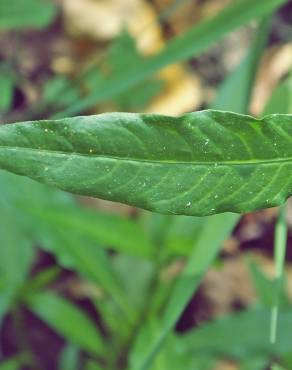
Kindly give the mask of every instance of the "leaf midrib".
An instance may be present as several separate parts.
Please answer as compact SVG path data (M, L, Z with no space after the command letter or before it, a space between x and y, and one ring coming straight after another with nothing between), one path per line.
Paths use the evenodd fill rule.
M0 149L14 150L52 154L56 154L62 156L69 156L93 158L109 159L123 161L133 162L137 162L159 164L179 164L186 165L209 166L231 166L258 165L271 165L276 163L280 163L279 164L292 162L292 157L259 159L247 159L240 161L236 160L232 160L196 161L195 160L185 161L162 159L157 160L153 159L134 158L126 157L121 157L110 155L100 155L92 153L88 154L84 153L72 152L68 152L57 150L42 149L34 148L18 147L6 146L0 145Z

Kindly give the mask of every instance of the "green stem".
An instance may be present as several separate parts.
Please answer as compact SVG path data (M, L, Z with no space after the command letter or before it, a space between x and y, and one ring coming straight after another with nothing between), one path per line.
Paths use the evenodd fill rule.
M275 228L274 252L275 264L275 283L276 287L275 292L275 298L271 313L270 341L272 343L276 343L277 331L277 324L278 318L279 304L282 287L282 281L284 266L286 249L287 241L287 231L286 210L286 206L282 205L279 209L279 213L277 222Z

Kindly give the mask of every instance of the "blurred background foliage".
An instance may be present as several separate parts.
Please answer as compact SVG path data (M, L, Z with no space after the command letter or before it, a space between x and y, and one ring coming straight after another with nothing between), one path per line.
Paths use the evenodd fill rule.
M100 200L74 196L1 171L0 178L0 370L28 369L43 370L179 370L237 370L292 369L292 264L292 205L287 204L288 247L283 288L280 292L280 309L276 344L270 344L270 312L275 300L274 266L273 259L274 230L278 209L270 209L246 215L223 214L204 218L159 215ZM292 2L282 0L9 0L0 0L0 113L1 123L113 111L150 112L174 115L210 107L260 116L271 113L292 113Z

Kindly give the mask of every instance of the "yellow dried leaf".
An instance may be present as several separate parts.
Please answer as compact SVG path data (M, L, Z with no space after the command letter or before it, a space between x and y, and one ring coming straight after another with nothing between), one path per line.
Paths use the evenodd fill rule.
M74 36L86 36L98 40L110 40L119 35L122 29L126 27L132 36L136 39L138 48L142 52L146 54L152 53L156 51L162 46L163 42L160 28L156 21L157 16L152 6L144 0L85 0L63 0L63 9L65 26L68 33Z
M159 96L147 107L146 112L153 113L171 115L177 115L189 111L196 110L202 102L202 89L200 81L194 74L188 73L182 65L176 64L178 65L173 65L161 71L158 77L166 82L165 88Z
M264 108L274 89L282 78L291 70L292 66L292 42L282 46L272 47L265 54L262 63L261 63L256 81L251 105L250 110L253 115L260 115Z

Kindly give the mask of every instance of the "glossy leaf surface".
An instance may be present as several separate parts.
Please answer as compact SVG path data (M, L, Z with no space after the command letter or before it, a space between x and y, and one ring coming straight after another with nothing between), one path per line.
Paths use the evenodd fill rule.
M292 165L292 115L271 115L259 120L248 116L227 112L207 110L174 117L120 113L111 113L94 116L70 118L56 121L52 120L21 123L2 126L0 130L0 167L15 173L28 176L39 181L71 192L125 203L161 213L193 215L202 216L229 211L241 213L282 204L292 191L291 169Z

